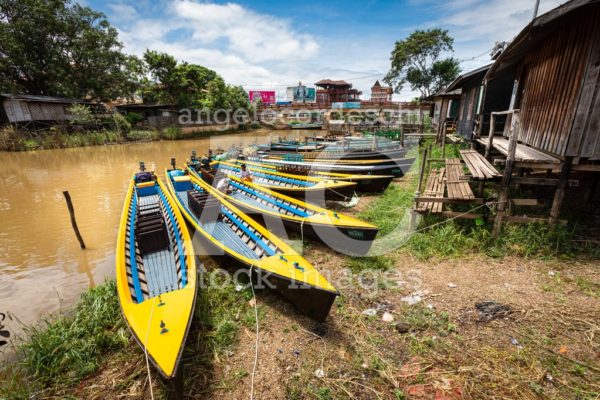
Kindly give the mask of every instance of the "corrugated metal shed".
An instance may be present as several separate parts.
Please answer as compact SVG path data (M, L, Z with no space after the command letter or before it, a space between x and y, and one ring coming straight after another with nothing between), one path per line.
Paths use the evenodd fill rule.
M72 104L92 104L86 101L59 97L48 96L0 94L0 98L5 115L9 123L18 123L38 121L59 121L70 120L71 117L67 110Z

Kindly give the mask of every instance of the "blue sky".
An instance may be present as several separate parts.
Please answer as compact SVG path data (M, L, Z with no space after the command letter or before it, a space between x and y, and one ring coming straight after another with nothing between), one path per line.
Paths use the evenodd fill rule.
M368 98L373 81L383 78L389 67L389 56L396 40L403 39L414 30L441 27L449 30L455 41L455 57L461 60L461 69L467 71L490 62L488 54L495 41L510 40L531 20L535 0L483 0L327 1L319 2L310 0L270 2L266 1L245 1L213 2L194 0L107 0L82 0L81 3L103 12L117 29L127 52L140 55L148 48L173 54L178 59L207 66L222 75L229 83L242 84L246 89L277 90L279 99L284 99L286 86L295 85L299 80L309 85L323 78L347 80L363 91L363 98ZM540 14L560 5L565 0L541 0ZM396 99L409 100L417 95L407 87Z

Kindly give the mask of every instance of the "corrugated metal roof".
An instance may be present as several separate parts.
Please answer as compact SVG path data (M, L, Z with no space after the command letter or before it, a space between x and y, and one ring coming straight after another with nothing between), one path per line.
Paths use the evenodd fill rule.
M22 100L32 102L46 102L68 104L79 103L92 104L88 101L69 98L60 97L52 96L32 95L18 94L0 94L0 98L1 97L7 98L15 100Z
M473 79L477 79L482 80L490 68L494 64L492 63L468 72L461 75L457 78L450 84L446 90L446 92L450 92L457 89L460 89L464 84Z
M559 26L562 19L582 7L596 3L598 3L598 0L571 0L552 10L538 17L529 23L516 37L499 56L486 75L486 79L493 79L501 72L515 65L533 49Z

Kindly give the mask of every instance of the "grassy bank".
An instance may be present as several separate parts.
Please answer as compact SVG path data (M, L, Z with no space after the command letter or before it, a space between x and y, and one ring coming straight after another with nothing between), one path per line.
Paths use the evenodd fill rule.
M118 385L123 389L130 387L138 391L139 398L146 398L147 387L137 387L138 381L145 379L146 375L143 352L132 338L121 315L114 280L85 291L71 313L50 318L37 326L26 329L27 339L17 347L17 362L3 366L0 370L0 399L14 400L41 398L89 397L102 398L102 388L96 388L86 393L85 382L90 379L115 379L114 373L120 374ZM215 284L206 290L200 290L194 317L184 356L186 363L186 388L192 388L198 393L203 391L202 384L212 373L212 369L223 353L235 345L239 328L255 326L254 313L248 302L252 297L250 289L239 290L238 283L232 282L225 273L214 274L211 283ZM155 390L160 398L170 390L155 376ZM103 377L109 367L115 368L110 377ZM106 392L104 398L114 398L114 393ZM259 306L259 316L263 307Z
M586 227L584 223L575 219L573 223L553 226L543 223L521 224L510 224L505 226L502 234L498 239L494 239L491 234L492 224L481 219L471 220L460 219L450 220L431 215L418 218L419 224L401 249L422 260L433 258L463 257L472 254L484 254L491 257L503 257L509 255L547 259L581 257L600 257L600 250L591 242L576 240ZM398 226L410 233L407 214L412 205L417 186L421 160L419 157L401 184L392 186L380 197L374 200L367 209L359 213L359 217L380 227L380 236L387 235ZM460 145L446 145L445 157L459 158ZM442 159L441 148L432 145L429 158ZM466 212L475 207L455 205L453 211Z
M242 127L223 130L199 130L189 129L184 131L177 127L168 127L161 130L143 129L121 130L102 130L70 132L54 128L41 132L18 131L12 127L5 127L0 130L0 151L27 151L36 150L94 146L135 142L140 142L164 140L174 140L198 138L204 138L214 136L241 132L254 128L250 126L240 126Z

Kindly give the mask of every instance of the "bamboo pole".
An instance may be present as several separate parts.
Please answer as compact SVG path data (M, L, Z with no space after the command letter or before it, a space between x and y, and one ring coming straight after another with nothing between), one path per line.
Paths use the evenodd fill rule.
M79 242L81 248L84 249L86 248L84 241L81 235L76 222L74 208L72 202L71 197L68 191L63 191L63 194L65 198L70 216L71 224L74 231Z

